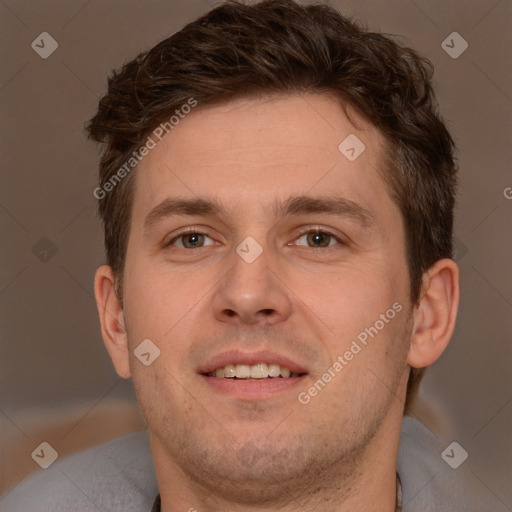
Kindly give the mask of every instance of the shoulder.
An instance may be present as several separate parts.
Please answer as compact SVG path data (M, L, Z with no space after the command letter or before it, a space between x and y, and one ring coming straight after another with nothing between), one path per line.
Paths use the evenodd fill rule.
M23 480L0 499L0 511L17 512L35 511L40 512L85 512L102 510L106 512L136 512L150 510L158 491L147 431L131 434L66 457L52 464L48 469L39 471ZM476 504L467 487L467 469L462 465L454 471L440 455L449 443L444 443L423 425L412 418L405 417L403 421L397 465L402 484L404 512L473 511Z
M459 512L463 510L467 512L475 512L481 510L471 494L468 483L471 479L470 471L468 465L463 463L455 469L449 466L442 456L443 451L450 445L451 441L442 440L421 423L409 417L403 419L397 466L397 470L402 483L403 499L403 512Z
M130 434L85 450L56 461L47 469L38 471L20 482L0 499L0 511L17 512L35 511L40 512L68 512L109 511L137 512L150 510L158 489L154 471L147 430Z

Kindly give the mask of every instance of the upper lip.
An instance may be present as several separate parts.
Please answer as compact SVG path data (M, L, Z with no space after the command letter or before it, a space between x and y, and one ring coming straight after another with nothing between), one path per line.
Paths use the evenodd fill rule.
M245 351L238 349L223 352L214 356L198 368L198 373L202 374L206 374L214 371L218 368L222 368L230 364L253 365L260 363L277 364L288 369L293 373L308 373L306 369L298 363L287 357L281 354L267 350L257 351Z

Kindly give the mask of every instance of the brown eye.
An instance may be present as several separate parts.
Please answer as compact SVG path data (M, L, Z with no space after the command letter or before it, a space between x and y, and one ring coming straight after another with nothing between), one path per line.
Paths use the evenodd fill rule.
M203 235L199 233L188 233L190 234L183 235L180 237L182 240L183 246L186 248L190 248L201 247L204 243L204 235Z
M207 235L203 233L190 231L192 232L183 233L177 236L170 241L167 245L170 246L174 246L183 249L192 249L204 247L210 245L214 245L214 241Z
M342 244L342 242L335 236L327 232L318 230L309 230L301 235L297 240L295 245L304 246L312 248L325 248L330 247L337 244Z
M325 247L329 246L332 236L326 233L318 232L311 232L307 234L307 240L308 244L312 247Z

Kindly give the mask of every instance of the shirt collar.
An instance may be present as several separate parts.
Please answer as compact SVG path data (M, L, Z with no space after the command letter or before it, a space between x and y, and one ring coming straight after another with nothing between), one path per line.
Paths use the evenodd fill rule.
M151 512L161 512L161 503L160 494L158 494L152 507Z

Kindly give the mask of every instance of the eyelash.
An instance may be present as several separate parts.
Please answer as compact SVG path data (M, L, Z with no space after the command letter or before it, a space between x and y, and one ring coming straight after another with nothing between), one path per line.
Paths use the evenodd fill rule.
M332 238L341 246L347 245L347 243L331 232L320 227L312 227L310 226L300 231L296 236L295 241L306 235L311 233L327 235ZM164 248L170 247L178 240L186 235L195 234L204 235L210 238L207 234L198 229L190 226L175 236L169 241L164 244ZM305 248L312 249L332 249L334 246L318 247L313 247L305 246ZM178 248L189 251L195 248L183 248ZM286 244L289 245L298 245L296 244ZM205 246L197 248L200 249Z

